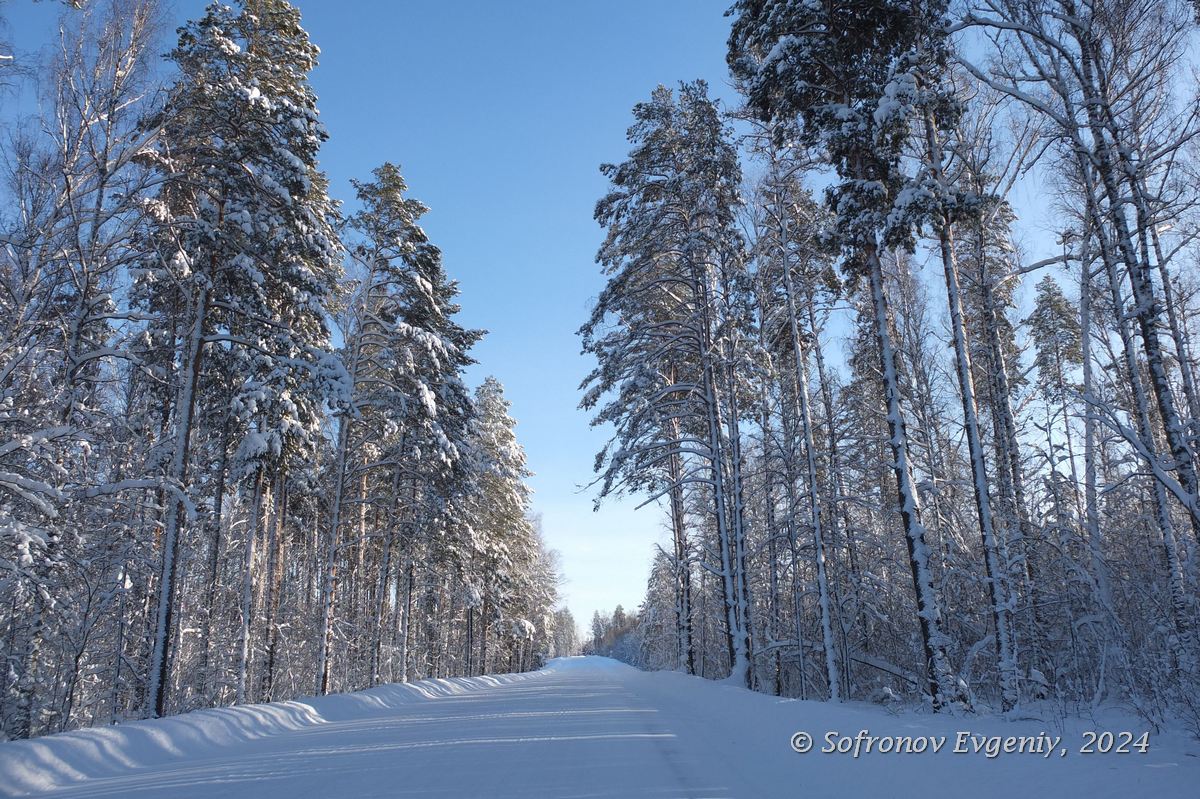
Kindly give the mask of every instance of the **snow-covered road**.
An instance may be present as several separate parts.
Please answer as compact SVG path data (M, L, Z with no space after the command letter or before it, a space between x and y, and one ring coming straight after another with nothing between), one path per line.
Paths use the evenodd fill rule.
M405 797L680 797L969 796L974 799L1020 795L1200 797L1200 748L1183 736L1153 736L1149 753L1079 755L1081 727L1034 720L1010 723L973 717L944 718L918 714L889 714L875 707L787 701L672 673L644 673L605 658L564 658L533 674L424 682L323 699L193 713L169 719L0 745L0 794L69 797L247 797L258 799ZM864 728L874 735L949 736L949 744L937 754L822 754L824 734L833 729L852 737ZM1062 738L1066 756L953 754L954 734L961 729L984 735L1036 735L1043 731ZM803 755L791 751L790 736L801 729L816 736L815 750Z

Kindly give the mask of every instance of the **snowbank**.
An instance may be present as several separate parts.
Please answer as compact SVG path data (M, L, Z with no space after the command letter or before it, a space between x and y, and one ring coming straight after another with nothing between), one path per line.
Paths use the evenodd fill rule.
M853 702L839 704L783 699L672 672L646 673L604 657L558 659L530 674L426 681L316 699L214 710L0 745L0 793L14 796L51 791L63 799L174 799L342 797L452 796L506 799L557 797L686 799L690 797L740 797L744 799L856 797L1007 799L1023 796L1179 799L1200 798L1200 744L1184 731L1149 732L1144 751L1083 753L1088 732L1130 732L1140 737L1147 726L1127 714L1110 711L1089 719L1025 718L1010 721L975 715L935 715ZM801 754L791 748L795 733L809 734L812 748Z
M127 774L133 770L216 755L252 741L336 722L389 716L411 704L522 681L532 675L520 674L425 680L408 684L391 684L349 694L196 711L156 720L139 721L108 727L84 729L32 739L0 744L0 796L20 796L46 791L87 780Z

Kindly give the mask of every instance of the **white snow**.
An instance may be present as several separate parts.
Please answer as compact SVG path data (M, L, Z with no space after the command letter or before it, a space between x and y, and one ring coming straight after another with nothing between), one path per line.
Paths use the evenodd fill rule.
M1028 796L1195 798L1200 780L1200 745L1182 733L1149 736L1148 754L1079 754L1083 730L1142 729L1136 721L1120 717L1062 723L1052 718L1008 722L969 715L950 717L890 712L874 705L784 700L671 672L644 673L607 658L562 658L531 674L426 681L319 699L195 712L177 717L0 744L0 794L70 797L254 797L258 799L423 796L464 797L909 797L968 796L972 798ZM822 754L826 732L854 737L861 729L875 736L948 736L937 754ZM956 733L961 731L988 736L1060 736L1068 755L953 753ZM802 755L791 750L790 737L801 730L816 737L814 750Z

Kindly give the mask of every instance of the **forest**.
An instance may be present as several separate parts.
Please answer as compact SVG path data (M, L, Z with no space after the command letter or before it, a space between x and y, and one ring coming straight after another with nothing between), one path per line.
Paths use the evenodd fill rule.
M216 2L183 26L159 0L45 0L62 16L53 42L2 42L0 64L0 741L205 709L352 692L388 684L544 669L533 685L566 708L572 690L667 684L611 661L546 662L581 650L784 697L1019 717L1029 707L1076 718L1117 705L1155 727L1200 728L1200 103L1196 78L1200 8L1189 0L729 0L729 101L703 80L649 74L617 161L600 165L596 262L554 265L600 281L577 330L585 376L575 398L605 442L578 503L633 502L660 527L642 603L596 612L583 632L563 603L564 570L535 513L526 456L500 379L469 380L484 331L462 323L457 269L420 227L425 213L389 151L341 197L319 163L328 132L310 79L321 54L287 0Z
M1197 7L1177 0L737 0L731 7L727 59L738 102L718 103L701 80L660 87L634 108L627 160L601 167L610 184L594 214L607 235L596 257L607 283L579 334L597 366L584 383L582 406L614 433L596 459L596 501L624 494L661 508L665 530L639 611L594 614L585 647L647 668L675 669L790 697L923 703L933 711L1014 713L1024 703L1045 702L1070 715L1117 702L1154 724L1177 718L1200 735L1197 551L1200 546L1200 447L1198 205Z
M319 53L285 0L214 4L172 38L165 10L156 0L67 2L49 57L0 60L6 91L24 86L39 99L34 109L6 107L0 162L0 529L0 738L20 738L208 707L357 690L385 682L530 669L574 644L574 621L557 606L558 566L531 511L525 458L501 383L490 377L472 389L463 379L483 332L457 323L459 289L418 222L428 208L412 197L398 167L387 161L354 184L353 214L331 195L317 158L326 133L309 79Z

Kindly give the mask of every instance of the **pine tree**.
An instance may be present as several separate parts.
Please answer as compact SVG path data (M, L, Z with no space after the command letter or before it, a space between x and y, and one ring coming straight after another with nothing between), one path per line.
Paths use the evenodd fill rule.
M282 0L255 0L236 10L214 4L203 18L183 28L173 58L181 72L162 114L150 122L164 126L152 160L164 176L154 251L141 276L151 309L166 306L167 298L150 286L184 286L178 327L184 330L173 411L174 444L166 476L182 489L187 483L197 396L206 350L214 344L231 349L243 378L233 395L232 410L247 431L238 447L235 468L254 485L254 528L258 527L263 476L282 476L292 462L309 458L319 438L323 404L343 401L346 373L330 350L325 308L340 273L339 245L333 227L334 208L316 166L316 153L326 134L316 117L315 98L306 77L315 64L316 50L299 25L299 12ZM154 715L164 714L182 512L181 503L172 501L165 514L156 633L147 710ZM239 671L239 697L245 699L250 622L248 605L243 608L242 656ZM253 528L247 539L246 585L253 584Z
M612 191L597 204L596 219L609 230L597 258L610 278L588 322L581 329L585 352L595 355L600 365L585 381L584 409L594 409L609 391L616 395L598 411L593 424L612 423L616 429L613 441L596 457L596 470L602 474L601 497L615 490L647 490L651 501L690 485L705 484L712 492L711 512L717 531L717 565L724 591L727 650L733 681L750 684L750 627L743 508L736 359L747 295L734 217L740 172L735 151L703 81L680 85L678 97L661 85L647 103L637 104L628 137L634 149L625 163L601 167L612 183ZM687 593L681 587L679 626L687 624ZM677 559L684 551L679 524L675 525ZM681 513L677 493L672 497L677 519Z
M729 63L736 77L745 83L749 104L762 118L782 121L780 137L793 130L801 144L821 147L840 179L827 193L845 269L856 282L865 282L872 307L885 394L898 506L908 550L928 677L927 684L935 710L962 698L948 660L948 644L930 565L930 555L913 477L909 435L902 408L895 341L890 330L889 298L884 283L881 248L912 246L913 227L929 205L927 191L905 179L898 162L910 130L908 110L920 88L921 46L929 20L938 19L936 3L914 15L911 4L886 0L854 0L818 6L786 0L744 0L734 5L735 20L730 39Z
M465 329L455 321L457 287L444 273L440 250L431 244L417 222L428 209L418 201L406 196L407 187L397 167L387 162L374 171L371 183L354 182L362 209L348 223L358 240L350 252L361 275L344 324L345 358L353 382L351 406L340 421L334 464L334 499L326 546L317 691L325 694L330 688L331 650L343 508L348 487L362 485L369 465L392 473L385 482L393 499L386 512L393 530L403 512L415 524L421 512L412 499L445 503L450 482L458 475L472 410L471 399L461 379L461 371L473 362L467 352L483 333ZM385 584L395 541L391 532L384 546L381 578ZM380 639L372 644L372 678L378 677ZM377 634L386 592L379 590L374 613ZM409 488L407 508L399 508L401 487ZM365 450L372 450L377 457L362 459ZM358 465L351 464L351 452L358 453Z

